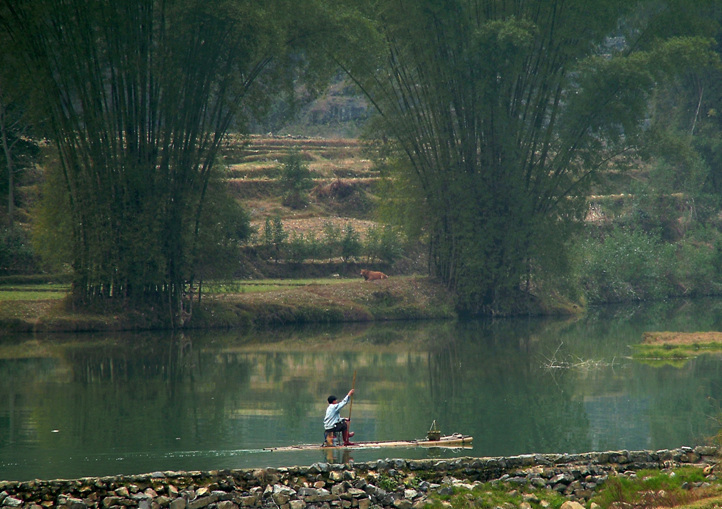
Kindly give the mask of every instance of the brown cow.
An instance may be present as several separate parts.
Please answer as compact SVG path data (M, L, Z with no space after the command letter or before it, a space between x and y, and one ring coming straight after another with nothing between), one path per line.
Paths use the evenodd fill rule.
M388 277L387 275L381 272L377 271L372 271L365 269L361 269L360 273L366 281L373 280L387 279Z

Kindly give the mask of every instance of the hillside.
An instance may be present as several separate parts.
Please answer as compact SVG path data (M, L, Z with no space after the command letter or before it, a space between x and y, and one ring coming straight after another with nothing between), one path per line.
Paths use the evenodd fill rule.
M361 140L348 138L319 138L295 136L254 135L247 137L230 137L223 151L223 160L226 166L227 181L233 195L249 213L256 237L251 240L246 259L247 266L241 277L298 277L337 274L358 276L358 263L369 262L368 258L353 257L349 260L334 259L324 260L310 256L305 264L268 264L269 256L263 254L258 259L253 248L261 243L267 221L279 219L289 242L299 238L323 241L328 238L330 228L342 236L350 227L363 243L370 229L382 228L374 213L379 199L377 192L381 176L368 156ZM281 175L284 162L291 153L297 153L310 172L313 180L306 205L295 208L283 204L284 190ZM423 272L424 265L417 260L410 265L407 260L403 267L396 267L395 274ZM377 263L374 265L388 271L390 265Z
M235 196L247 207L256 223L264 221L266 217L280 216L284 221L292 221L296 228L302 229L305 223L312 224L320 216L357 221L367 221L372 218L375 186L380 178L372 163L364 154L361 142L355 139L329 139L287 136L254 136L247 137L231 137L223 152L223 159L227 167L228 182ZM282 189L279 180L284 159L294 152L298 152L309 169L314 180L314 186L309 193L310 201L307 207L298 210L283 206L281 202Z

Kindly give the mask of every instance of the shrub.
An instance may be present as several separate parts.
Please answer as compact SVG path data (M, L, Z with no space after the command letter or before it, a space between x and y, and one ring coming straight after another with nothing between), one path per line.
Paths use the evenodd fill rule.
M347 262L352 258L360 257L362 245L360 239L360 235L353 227L350 223L346 225L343 236L341 240L341 256L343 261Z
M381 227L372 227L367 232L363 247L363 251L369 262L380 260L391 264L403 255L403 243L400 235L396 229L388 225Z
M610 477L593 497L592 501L603 507L673 507L687 504L710 495L715 491L711 486L709 489L693 490L686 489L682 486L705 481L701 468L678 468L671 474L667 472L643 470L638 471L635 478L627 478L620 476Z
M325 221L323 227L323 231L324 235L322 252L324 257L328 258L329 260L340 255L340 250L343 232L340 228L336 226L330 221Z
M682 242L676 246L676 263L673 270L674 279L683 295L710 295L718 292L720 287L719 271L716 266L719 262L720 250L722 246L719 242L714 246L690 242Z
M313 187L313 183L312 174L298 152L292 152L286 159L281 170L281 176L280 180L284 191L282 204L295 209L305 207L308 203L308 190Z
M19 274L26 274L34 272L37 268L36 260L26 235L22 230L16 227L8 227L0 229L0 275Z
M314 259L317 254L316 252L318 243L316 240L314 235L310 233L306 236L302 233L299 234L293 233L286 244L285 249L287 259L293 262L300 263L308 259Z
M669 278L675 265L674 246L661 242L658 236L624 228L616 228L603 239L588 239L581 244L582 253L580 260L580 279L589 303L616 302L662 298L671 294L672 290Z
M278 215L273 218L266 218L263 235L263 245L269 252L269 258L273 252L273 257L277 260L279 259L284 244L289 235L284 231L282 221Z

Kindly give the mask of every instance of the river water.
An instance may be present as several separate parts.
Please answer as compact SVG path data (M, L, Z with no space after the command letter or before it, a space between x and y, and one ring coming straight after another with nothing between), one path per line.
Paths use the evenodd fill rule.
M56 479L175 470L205 470L404 458L487 456L628 449L659 449L706 443L721 428L722 356L707 355L676 365L653 365L632 360L630 346L640 342L644 331L674 330L687 331L722 330L722 300L695 300L592 310L582 318L479 321L404 322L279 328L261 333L230 331L193 331L177 334L166 333L43 335L22 335L0 338L0 480ZM414 448L344 451L268 452L265 447L322 442L322 419L330 392L342 398L354 381L357 395L341 414L351 411L356 440L388 440L422 438L434 420L444 433L458 432L474 436L473 449L446 450Z

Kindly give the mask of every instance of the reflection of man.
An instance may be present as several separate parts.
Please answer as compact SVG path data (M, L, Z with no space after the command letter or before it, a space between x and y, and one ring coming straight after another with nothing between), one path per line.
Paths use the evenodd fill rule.
M350 437L354 436L354 433L348 431L348 419L341 418L340 411L349 401L354 392L353 388L340 403L335 396L331 394L328 398L329 407L328 405L324 419L325 439L325 445L333 445L333 437L335 432L342 432L344 445L355 445L349 441Z

